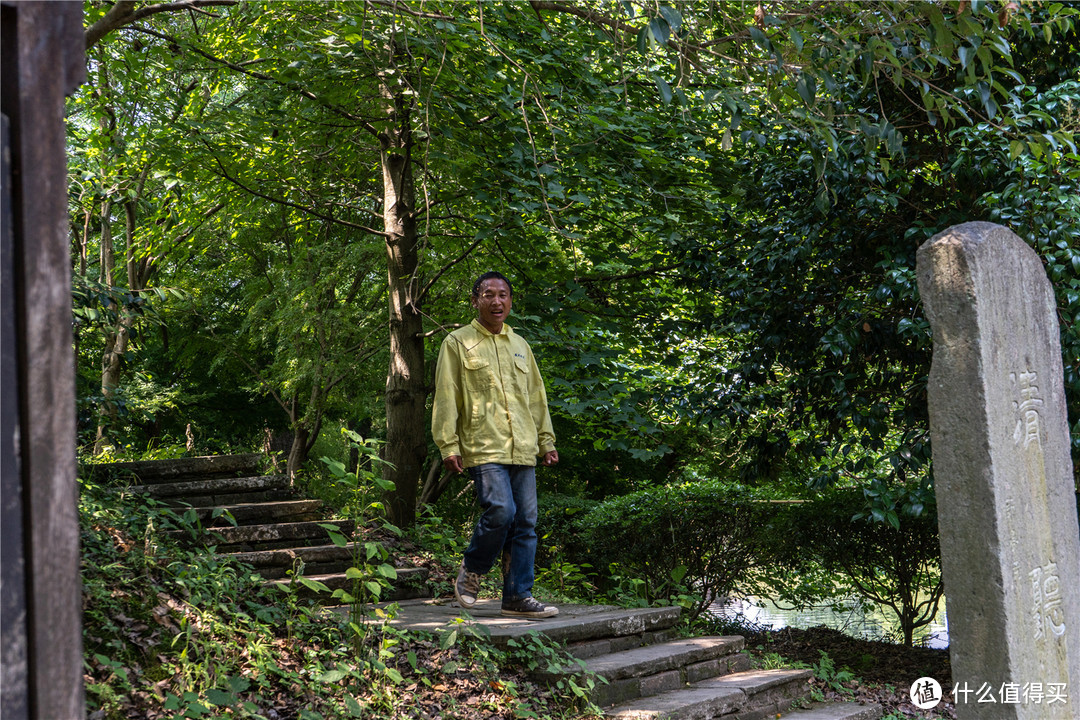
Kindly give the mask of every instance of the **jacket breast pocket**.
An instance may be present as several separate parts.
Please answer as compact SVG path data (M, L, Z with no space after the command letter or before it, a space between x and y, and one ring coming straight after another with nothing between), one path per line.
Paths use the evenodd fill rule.
M514 361L515 366L514 379L517 386L523 391L527 392L529 383L530 369L527 359L515 356Z
M467 357L464 359L465 377L465 383L466 387L472 390L481 391L487 390L495 386L495 379L489 361L480 357Z

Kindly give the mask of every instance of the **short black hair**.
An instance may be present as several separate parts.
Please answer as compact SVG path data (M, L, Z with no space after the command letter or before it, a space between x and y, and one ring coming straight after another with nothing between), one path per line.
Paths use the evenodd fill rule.
M496 271L488 271L478 277L473 286L471 296L474 299L479 298L481 286L485 280L496 279L504 281L509 289L511 298L513 295L513 287L510 281L503 275Z

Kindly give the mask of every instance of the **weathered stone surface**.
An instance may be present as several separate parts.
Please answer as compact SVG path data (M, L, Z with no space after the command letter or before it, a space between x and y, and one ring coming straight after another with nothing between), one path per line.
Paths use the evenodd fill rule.
M436 632L446 627L455 627L463 617L470 624L483 625L495 645L505 648L509 640L520 638L531 632L539 632L560 643L570 643L631 635L627 629L638 628L638 635L662 631L675 625L681 613L681 607L622 609L608 605L559 605L560 612L558 616L542 619L530 619L501 616L499 600L483 598L467 611L448 599L428 600L402 604L395 616L390 621L391 625L429 632Z
M680 668L740 652L744 646L744 639L739 636L689 638L636 648L586 660L585 665L589 670L610 680L646 676L668 670Z
M255 503L248 503L218 507L206 507L194 508L197 517L202 523L224 525L226 521L223 515L214 516L221 510L228 512L238 525L263 523L270 521L283 521L299 522L316 520L323 506L320 500L302 500L278 501Z
M739 653L745 645L742 636L714 636L708 637L686 638L642 646L588 659L583 663L587 670L608 681L595 687L592 694L593 702L602 706L681 687L685 683L698 681L716 676L728 671L728 659L744 657ZM564 674L574 674L579 671L577 665L564 668Z
M265 456L257 453L245 454L126 462L87 466L87 470L95 479L102 480L110 476L143 484L174 482L187 476L201 479L234 475L252 475L258 473Z
M172 482L130 486L124 491L133 492L142 492L157 498L234 495L271 490L283 490L291 487L288 478L284 474L252 477L229 477L183 482ZM189 501L193 506L199 503Z
M1080 718L1080 547L1063 386L1063 367L1054 296L1038 256L1008 229L988 223L970 223L948 229L925 243L918 251L919 288L934 334L934 356L928 391L944 580L947 590L953 684L976 691L986 683L999 703L977 703L973 694L957 701L958 718ZM1063 682L1070 699L1063 703L1025 701L1024 689L1037 685L1042 690ZM1001 694L1014 683L1020 691L1020 702L1001 702Z
M669 718L709 720L731 714L735 717L749 717L764 714L774 715L787 709L792 701L805 695L807 681L813 674L807 670L754 670L707 680L674 690L630 701L610 708L605 712L605 716L627 720L634 718Z
M251 565L268 577L265 573L267 568L278 566L291 569L300 560L307 566L353 560L363 547L361 543L349 543L344 546L326 545L288 548L231 553L227 556L239 562Z
M811 708L797 710L784 715L785 720L875 720L881 717L882 713L881 705L869 704L864 705L852 702L824 704Z
M639 646L665 642L675 637L675 632L670 629L666 628L656 632L649 632L638 635L631 635L591 640L586 640L568 643L565 648L569 654L579 659L585 659L600 655L632 649Z
M350 521L337 520L317 522L275 523L271 524L228 526L215 528L202 538L204 544L215 544L221 550L226 547L249 546L254 549L265 548L270 544L299 542L325 544L329 537L327 531L322 525L327 524L336 525L342 534L349 535L355 528L355 524Z

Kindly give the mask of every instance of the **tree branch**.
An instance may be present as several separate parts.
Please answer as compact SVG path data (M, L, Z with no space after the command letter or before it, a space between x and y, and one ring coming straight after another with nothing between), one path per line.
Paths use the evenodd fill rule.
M582 283L602 283L635 278L646 275L658 274L664 272L677 269L681 266L681 262L676 264L653 268L648 268L643 270L617 275L598 277L575 277L575 282Z
M147 6L136 10L134 0L118 0L105 15L84 31L85 48L88 50L104 38L108 33L152 15L164 12L179 12L213 6L230 6L238 4L238 0L184 0Z
M332 217L319 212L312 208L259 192L249 187L230 175L217 156L213 155L215 162L220 170L219 175L224 179L234 184L250 194L273 203L296 209L326 221L370 233L383 238L389 237L389 233L348 221ZM204 144L213 152L204 139Z
M421 304L429 291L437 280L449 269L463 260L480 244L483 238L481 237L476 240L458 257L442 267L428 282L420 292L415 301L417 305Z
M448 329L456 329L466 326L461 323L451 323L449 324L443 325L433 330L423 333L418 333L417 337L421 339L425 339L446 331Z
M454 17L437 13L414 10L408 7L403 3L396 0L367 0L366 4L370 7L381 7L395 12L399 12L419 18L441 20L454 20Z
M187 44L187 48L204 58L212 62L223 65L237 72L242 73L250 77L279 85L317 103L331 112L354 123L358 124L374 137L380 136L377 129L367 120L326 102L313 93L297 83L286 82L267 74L253 71L244 66L251 62L246 61L241 64L232 62L213 55L197 47ZM180 45L181 41L164 33L135 25L134 30L157 37L168 42Z

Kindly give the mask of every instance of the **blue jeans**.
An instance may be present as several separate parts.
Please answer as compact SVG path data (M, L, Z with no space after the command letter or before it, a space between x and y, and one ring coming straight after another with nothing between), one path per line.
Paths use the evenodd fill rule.
M510 552L510 568L504 579L502 601L508 602L530 597L534 581L534 563L537 544L535 525L537 518L535 467L491 463L468 468L483 512L464 555L464 567L471 572L486 574L501 557L504 548Z

